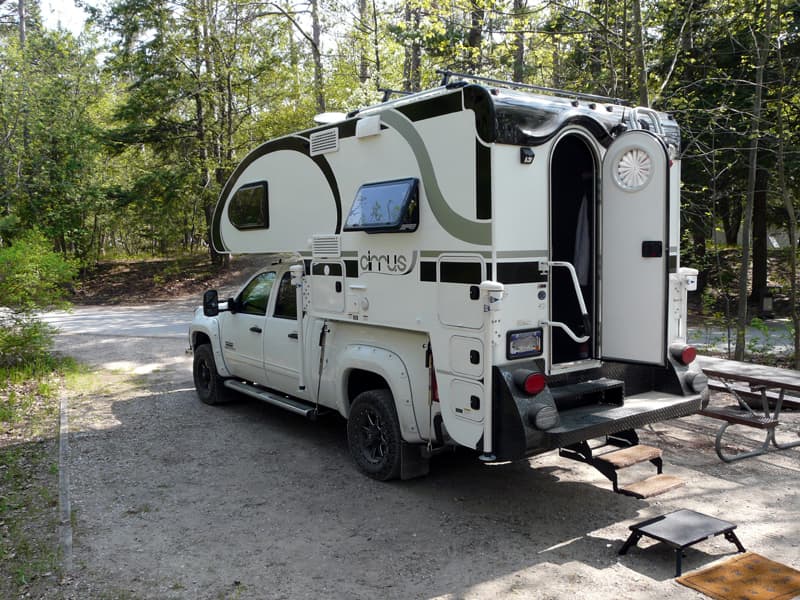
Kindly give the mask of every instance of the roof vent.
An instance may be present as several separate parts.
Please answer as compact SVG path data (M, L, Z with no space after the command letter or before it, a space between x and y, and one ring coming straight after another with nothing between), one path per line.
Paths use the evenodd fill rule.
M310 156L315 156L327 153L338 151L339 147L338 128L334 127L321 131L315 132L310 135Z
M341 258L341 239L339 235L333 234L331 235L314 235L312 238L312 256L315 258Z

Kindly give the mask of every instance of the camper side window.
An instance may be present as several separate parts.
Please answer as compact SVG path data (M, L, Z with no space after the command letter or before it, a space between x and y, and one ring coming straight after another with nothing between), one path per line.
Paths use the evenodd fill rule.
M403 179L362 185L357 192L344 226L344 231L364 231L368 233L415 231L419 222L418 199L418 180L414 178Z
M269 228L268 195L267 181L241 186L235 193L228 206L228 216L231 223L238 229L264 229Z

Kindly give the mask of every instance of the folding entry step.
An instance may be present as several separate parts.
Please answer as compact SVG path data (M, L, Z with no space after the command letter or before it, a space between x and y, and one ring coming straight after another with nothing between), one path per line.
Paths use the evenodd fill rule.
M589 464L597 469L612 482L614 492L642 499L654 496L682 486L684 483L680 478L662 473L663 463L661 449L655 447L639 444L635 431L629 430L608 437L603 445L593 448L585 441L559 449L560 456ZM618 478L618 472L623 469L650 461L656 468L657 474L642 480L620 485ZM610 446L618 446L624 444L631 444L624 447L595 455L593 451Z

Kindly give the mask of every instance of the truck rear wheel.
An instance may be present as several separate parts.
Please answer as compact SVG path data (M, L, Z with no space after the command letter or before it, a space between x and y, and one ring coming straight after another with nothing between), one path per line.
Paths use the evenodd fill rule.
M212 406L223 402L227 399L224 384L224 379L218 375L212 349L209 344L203 344L194 349L193 374L194 382L197 394L201 401Z
M364 391L356 397L351 408L347 425L347 433L349 449L356 464L367 475L375 479L384 481L396 478L400 475L401 462L402 440L398 418L390 391L385 389Z

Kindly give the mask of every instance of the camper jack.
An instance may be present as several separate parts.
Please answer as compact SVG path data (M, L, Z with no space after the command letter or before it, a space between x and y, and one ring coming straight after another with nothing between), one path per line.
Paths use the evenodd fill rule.
M605 99L549 90L528 91L494 81L468 80L450 73L441 87L392 100L348 114L343 120L266 142L247 155L228 180L215 210L211 238L217 252L270 254L272 258L229 300L208 292L190 327L195 382L200 399L213 405L235 390L307 416L334 410L348 420L347 435L352 457L362 471L379 480L425 474L431 454L450 445L474 449L484 461L514 460L553 450L598 466L597 452L586 452L588 441L598 438L637 448L636 427L697 412L707 397L706 382L687 343L686 294L696 283L696 271L679 267L679 128L670 115ZM621 462L655 454L640 447Z

